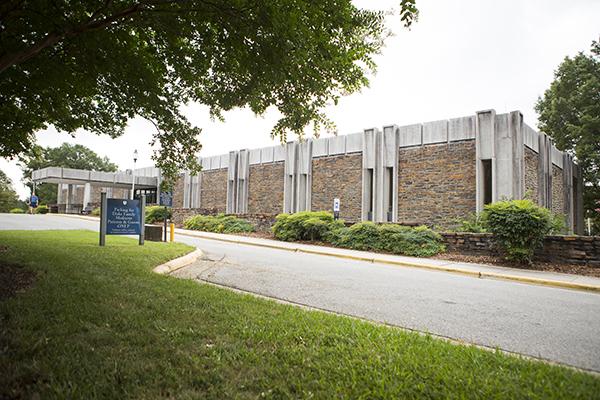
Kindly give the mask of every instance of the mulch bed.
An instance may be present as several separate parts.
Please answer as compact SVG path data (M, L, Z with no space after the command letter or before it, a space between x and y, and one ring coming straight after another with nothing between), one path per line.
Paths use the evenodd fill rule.
M596 277L600 278L600 268L582 265L572 264L566 264L547 262L536 261L530 265L510 262L499 256L468 255L457 253L442 253L432 258L457 262L463 262L492 265L497 266L515 268L526 270L532 270L563 273Z

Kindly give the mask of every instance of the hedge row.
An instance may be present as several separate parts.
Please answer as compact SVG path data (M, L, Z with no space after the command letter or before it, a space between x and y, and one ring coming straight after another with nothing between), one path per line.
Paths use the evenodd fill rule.
M314 240L324 241L339 247L369 251L379 251L411 256L426 257L435 255L445 250L441 235L424 226L414 228L392 224L377 224L370 222L364 222L355 224L350 227L346 227L343 222L334 220L333 215L327 212L300 212L293 214L281 214L277 216L276 221L272 229L276 239L287 241L308 240Z
M185 229L197 230L218 233L237 233L250 232L254 231L254 226L249 222L231 215L218 214L217 216L196 215L184 221L184 225Z

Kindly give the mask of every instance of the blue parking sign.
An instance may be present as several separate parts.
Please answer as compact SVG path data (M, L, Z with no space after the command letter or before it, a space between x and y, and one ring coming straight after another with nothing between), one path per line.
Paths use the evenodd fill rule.
M106 216L106 234L119 235L140 235L141 229L141 223L140 200L121 199L107 199Z
M172 207L173 199L172 191L163 191L165 192L160 192L159 199L159 205L161 206Z

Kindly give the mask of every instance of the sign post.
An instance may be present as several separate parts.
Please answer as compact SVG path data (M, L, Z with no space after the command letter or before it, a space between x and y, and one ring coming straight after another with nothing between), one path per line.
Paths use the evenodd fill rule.
M106 230L106 220L107 198L107 193L105 192L101 192L101 205L100 210L101 208L100 219L100 232L99 245L101 246L105 246Z
M101 193L100 237L99 242L100 246L105 246L106 239L106 235L139 235L139 245L144 245L144 238L145 234L144 230L145 204L145 195L142 195L140 200L122 199L108 199L106 193Z
M164 242L167 242L167 221L168 223L166 216L168 212L168 208L173 206L172 205L172 200L173 202L172 195L172 191L161 191L159 197L159 205L165 207L165 214L163 230L163 234Z
M145 213L146 199L146 195L142 193L141 198L141 210L139 218L139 245L144 245L145 233Z
M334 214L334 219L337 220L339 219L340 207L340 199L338 198L334 198L333 210Z

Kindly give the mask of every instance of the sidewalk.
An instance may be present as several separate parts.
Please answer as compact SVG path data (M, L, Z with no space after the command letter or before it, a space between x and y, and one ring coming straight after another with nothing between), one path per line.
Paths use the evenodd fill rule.
M600 292L600 278L568 274L485 265L424 258L409 257L330 247L304 244L228 234L220 234L175 228L175 234L225 242L298 252L371 262L374 263L441 271L471 276L479 278L486 278L506 280L564 288Z

